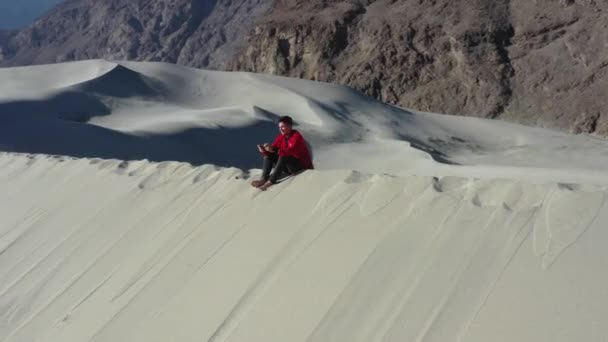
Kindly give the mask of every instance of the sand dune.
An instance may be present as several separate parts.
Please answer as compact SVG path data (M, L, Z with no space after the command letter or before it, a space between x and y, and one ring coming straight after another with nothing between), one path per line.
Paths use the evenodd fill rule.
M350 171L309 171L264 194L250 187L243 171L210 166L193 167L179 163L126 162L2 154L0 158L1 247L0 262L0 336L3 341L490 341L601 341L608 335L606 279L607 188L556 184L535 185L505 180L477 180L453 177L382 176Z
M537 169L541 180L603 182L603 174L608 168L608 141L586 136L574 136L558 132L494 121L417 112L385 105L345 87L316 82L263 75L207 71L160 63L113 62L93 60L81 62L21 68L0 69L0 90L0 145L4 151L121 159L125 160L182 161L198 165L208 163L220 166L246 169L260 166L254 145L272 139L276 133L276 118L286 114L293 116L315 151L316 165L323 169L354 169L373 173L439 175L462 175L463 168L454 169L446 166L450 164L477 166L466 171L465 177L495 177L496 167L507 176L514 174L534 176ZM491 167L490 173L481 170Z
M342 86L247 73L221 73L158 63L87 61L27 68L0 69L0 279L0 341L80 342L85 341L484 341L606 341L608 337L608 253L604 245L608 238L608 141L590 136L576 136L501 122L417 112L385 105ZM260 193L248 184L261 173L255 144L274 138L278 115L291 114L314 150L315 168Z

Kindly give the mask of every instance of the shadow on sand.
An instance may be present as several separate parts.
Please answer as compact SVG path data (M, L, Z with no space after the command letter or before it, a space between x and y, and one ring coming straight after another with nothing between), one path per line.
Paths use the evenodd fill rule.
M261 121L249 126L234 128L230 127L209 129L203 128L190 129L176 134L158 135L147 135L129 134L81 122L40 116L33 118L29 116L18 117L0 115L0 150L5 152L34 153L79 157L128 160L173 161L187 162L194 165L211 164L227 167L236 167L244 170L261 167L261 159L256 147L258 143L271 142L277 133L276 123L267 121Z

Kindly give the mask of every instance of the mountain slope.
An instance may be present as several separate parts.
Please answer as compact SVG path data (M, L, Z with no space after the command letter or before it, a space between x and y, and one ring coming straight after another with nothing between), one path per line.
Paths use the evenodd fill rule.
M200 1L186 0L152 1L144 0L132 1L116 0L104 1L82 0L70 0L61 4L31 26L21 31L11 41L12 53L5 56L5 65L24 65L97 58L164 61L169 62L181 62L185 64L206 67L221 68L231 57L251 28L255 18L265 11L269 0L222 0Z
M0 30L0 65L4 63L4 59L6 55L10 55L9 46L11 45L11 41L13 37L17 33L16 31L6 30Z

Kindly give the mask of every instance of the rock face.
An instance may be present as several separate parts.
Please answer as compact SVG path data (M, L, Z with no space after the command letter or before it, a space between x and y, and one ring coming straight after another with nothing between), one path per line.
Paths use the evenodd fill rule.
M317 0L105 0L73 0L65 3L27 29L10 38L3 46L4 66L96 58L165 61L206 68L261 72L345 84L386 102L425 111L496 118L579 133L608 134L608 2L595 0L358 0L337 1Z
M248 39L247 48L235 59L234 69L293 76L346 84L389 103L426 111L496 118L581 133L590 132L608 135L608 5L603 1L496 0L422 1L417 0L339 1L278 1L272 11L256 27Z
M266 12L271 3L266 0L105 0L69 0L60 5L28 28L18 33L9 43L10 54L5 57L4 66L48 63L96 58L161 61L184 64L200 67L223 68L253 26L255 18Z
M248 47L235 64L236 69L275 73L348 84L383 101L419 109L435 111L440 108L445 113L472 114L494 117L503 112L511 97L509 85L513 72L506 49L513 34L508 17L508 1L497 1L490 7L483 5L489 1L462 1L459 6L452 6L449 1L434 1L422 6L418 0L396 1L342 2L323 7L322 1L305 3L308 8L303 12L319 14L299 20L294 14L302 9L287 4L279 5L264 24L258 26L249 40Z
M515 72L511 87L514 95L510 106L503 116L507 120L513 120L524 123L546 126L571 131L575 133L592 132L608 136L608 2L592 0L576 0L543 1L542 6L523 0L514 0L511 6L512 20L516 33L509 51Z

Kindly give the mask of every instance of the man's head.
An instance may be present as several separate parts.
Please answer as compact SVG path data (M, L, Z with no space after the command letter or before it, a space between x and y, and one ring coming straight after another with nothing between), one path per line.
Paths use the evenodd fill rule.
M293 121L291 117L287 116L283 116L279 118L278 123L279 129L281 133L285 135L289 135L291 133L292 129Z

